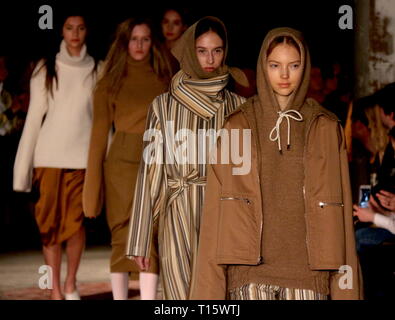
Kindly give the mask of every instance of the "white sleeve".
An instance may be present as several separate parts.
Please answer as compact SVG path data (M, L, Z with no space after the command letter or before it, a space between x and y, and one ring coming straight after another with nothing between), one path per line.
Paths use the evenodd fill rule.
M33 169L34 152L43 119L48 109L47 92L45 85L46 73L43 67L37 74L37 70L43 65L40 62L33 73L30 83L30 98L29 107L22 135L20 140L14 165L13 189L16 191L27 192L31 192Z
M383 228L389 231L394 234L395 234L395 213L393 213L389 216L387 216L377 213L375 213L373 221L375 225L376 225L381 228Z

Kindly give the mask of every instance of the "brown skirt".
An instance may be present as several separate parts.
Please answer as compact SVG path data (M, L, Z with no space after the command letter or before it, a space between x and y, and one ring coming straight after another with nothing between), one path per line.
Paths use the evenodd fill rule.
M72 169L46 168L35 168L33 182L35 190L38 192L38 200L35 206L35 217L41 236L42 244L46 246L60 244L68 239L83 227L84 216L82 206L82 190L84 182L85 170L81 169L76 170Z
M132 273L131 278L136 279L140 270L134 261L126 258L126 243L128 235L130 212L133 202L135 187L142 151L142 142L143 136L140 134L132 134L121 132L116 132L110 148L108 156L104 164L105 193L106 205L106 217L111 233L111 239L112 251L110 265L111 272L128 272ZM153 245L151 252L150 262L151 266L148 272L155 273L159 273L157 253L157 245Z

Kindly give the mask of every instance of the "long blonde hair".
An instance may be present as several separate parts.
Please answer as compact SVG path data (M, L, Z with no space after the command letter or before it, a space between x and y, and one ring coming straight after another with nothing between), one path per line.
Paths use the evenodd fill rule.
M365 109L365 114L368 120L368 126L370 130L370 137L373 145L375 149L375 153L373 154L372 159L374 159L378 153L381 159L383 155L387 145L389 141L388 134L389 130L385 128L382 122L380 115L380 108L377 104L373 107Z
M135 26L145 24L150 28L152 41L151 52L151 58L150 63L156 75L162 80L166 82L170 81L175 71L172 68L168 58L161 52L158 39L155 33L154 25L150 19L142 17L137 17L135 18L129 18L118 25L114 41L111 46L104 63L104 69L98 82L98 86L105 84L110 94L114 96L118 93L122 84L122 81L126 74L127 69L128 47L131 34Z

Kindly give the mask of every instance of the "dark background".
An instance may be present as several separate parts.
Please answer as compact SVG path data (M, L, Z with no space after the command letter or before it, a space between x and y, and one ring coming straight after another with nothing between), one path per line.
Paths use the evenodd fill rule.
M99 59L104 59L118 23L131 16L144 13L153 17L159 24L162 7L176 5L186 7L189 12L188 19L191 24L205 15L214 15L223 20L228 29L229 47L228 65L255 69L260 47L267 32L272 28L285 26L296 28L303 32L310 47L313 63L329 69L333 62L340 62L345 71L352 76L354 62L354 30L340 30L338 23L341 16L338 12L341 5L347 4L354 7L353 1L341 0L309 1L300 0L288 1L254 1L248 0L236 1L186 1L182 2L133 0L125 1L114 0L110 1L39 1L3 0L0 5L0 54L9 56L10 88L19 86L21 76L31 61L37 61L51 49L60 47L60 32L57 25L61 22L62 15L72 7L81 7L87 13L90 24L90 32L88 40L88 51ZM30 212L32 208L31 194L14 194L12 201L17 204L13 213L0 212L0 219L3 223L0 233L0 251L40 248L40 240L35 222ZM88 234L87 245L109 244L110 238L103 213L98 219L86 221ZM53 8L55 30L41 30L38 26L39 19L42 15L38 13L39 7L46 4ZM4 201L4 195L0 194L0 201Z
M186 7L189 12L189 19L191 23L206 15L214 15L223 20L228 29L230 48L228 59L230 65L242 67L255 68L261 44L266 33L272 28L285 26L297 28L304 33L312 53L313 63L327 64L335 60L340 62L346 67L353 67L353 30L342 30L337 26L340 16L338 12L340 6L346 4L353 6L354 1L346 0L333 0L313 1L299 0L266 1L262 0L254 1L249 0L233 1L187 1L179 2L171 1L129 0L95 1L91 0L77 1L72 0L40 1L3 0L0 6L0 29L1 49L12 56L12 61L18 61L17 66L21 67L25 61L30 59L37 60L51 47L58 46L60 30L41 30L38 26L38 21L41 16L38 12L40 6L46 4L53 8L55 27L57 22L61 20L62 14L70 8L75 7L83 8L88 15L91 27L88 45L90 53L100 58L104 58L113 36L117 24L127 18L137 13L145 13L152 16L159 22L159 17L163 7L175 5Z

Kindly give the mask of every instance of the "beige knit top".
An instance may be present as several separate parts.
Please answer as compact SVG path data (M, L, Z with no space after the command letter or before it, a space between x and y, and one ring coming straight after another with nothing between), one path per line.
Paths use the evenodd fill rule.
M136 61L129 57L128 60L126 74L119 91L116 96L112 99L105 81L100 84L95 91L94 100L93 124L91 136L87 169L83 194L83 200L84 212L86 216L91 217L97 216L100 212L102 207L103 189L103 163L106 157L106 153L108 148L109 134L114 127L115 134L118 131L130 133L143 134L145 126L147 112L150 105L155 97L167 91L168 84L161 80L154 72L150 64L150 56L142 61Z

